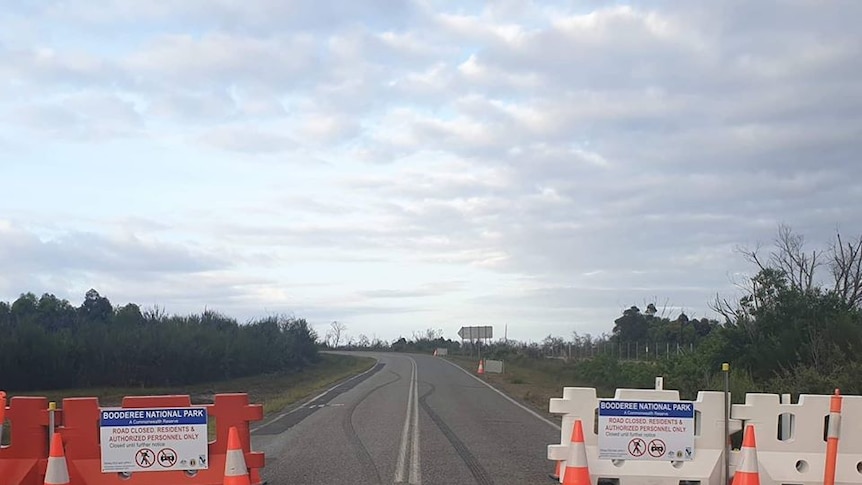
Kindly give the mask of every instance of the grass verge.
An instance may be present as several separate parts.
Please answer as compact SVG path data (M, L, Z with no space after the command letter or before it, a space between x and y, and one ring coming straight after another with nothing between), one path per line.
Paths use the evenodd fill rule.
M330 354L321 354L321 361L313 366L299 372L276 373L217 382L177 387L151 388L112 388L57 390L41 392L8 392L10 400L13 396L43 396L58 403L58 407L62 407L62 399L74 397L97 397L102 407L119 406L124 396L183 394L191 396L193 404L208 404L213 402L215 394L239 392L249 393L250 402L263 405L265 418L280 412L289 406L313 396L342 380L370 369L376 363L373 358ZM3 428L2 444L8 444L9 422ZM210 439L214 438L214 423L210 422Z
M561 416L548 413L550 398L562 397L563 387L582 386L582 383L573 382L564 376L562 364L554 361L542 362L542 366L526 365L517 361L505 361L504 366L504 374L497 374L485 373L482 379L512 398L534 410L541 415L556 423L560 423ZM472 374L477 374L478 359L454 355L445 357ZM597 389L598 397L613 397L613 390Z

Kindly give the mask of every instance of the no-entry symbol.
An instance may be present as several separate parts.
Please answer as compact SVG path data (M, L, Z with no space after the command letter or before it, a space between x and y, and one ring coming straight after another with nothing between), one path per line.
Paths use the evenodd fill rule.
M666 448L665 442L659 439L654 439L649 442L648 450L650 455L657 458L663 456L665 452Z
M637 457L642 456L646 451L646 444L641 438L635 438L629 441L628 450L631 455Z
M160 466L167 468L171 467L176 463L177 457L176 452L172 449L166 448L159 451L158 455L158 459Z
M148 448L144 448L137 451L135 455L135 460L137 465L142 468L148 468L152 466L155 462L155 457L152 451Z

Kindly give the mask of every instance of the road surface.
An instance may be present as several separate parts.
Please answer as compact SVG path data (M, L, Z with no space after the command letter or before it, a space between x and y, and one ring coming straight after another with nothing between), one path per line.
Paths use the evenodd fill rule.
M392 484L461 485L505 485L552 484L548 474L554 467L546 458L547 444L559 442L559 428L509 400L459 368L440 358L424 355L380 353L371 355L379 360L371 371L327 392L303 406L253 429L253 450L266 452L266 466L262 473L270 485Z

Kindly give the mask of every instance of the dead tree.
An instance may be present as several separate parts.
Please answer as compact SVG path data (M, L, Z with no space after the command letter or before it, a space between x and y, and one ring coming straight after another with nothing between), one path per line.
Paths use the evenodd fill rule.
M834 291L849 305L859 307L862 303L862 235L851 241L844 243L839 231L830 249L831 260L829 265L834 279Z

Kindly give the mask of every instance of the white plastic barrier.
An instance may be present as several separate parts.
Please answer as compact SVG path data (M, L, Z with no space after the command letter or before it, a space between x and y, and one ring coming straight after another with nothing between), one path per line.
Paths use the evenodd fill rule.
M580 418L584 427L589 469L595 483L601 478L618 480L619 485L679 485L681 481L699 482L703 485L720 485L723 470L722 449L726 441L724 437L724 409L723 392L701 391L695 403L695 452L692 461L660 462L656 461L598 460L597 414L598 404L595 388L566 387L561 398L550 399L549 412L562 414L561 444L548 445L548 459L556 461L565 460L574 421ZM679 401L679 393L675 390L617 389L613 400ZM730 420L730 433L741 430L741 423L737 420Z
M599 401L593 388L565 387L562 398L551 398L549 405L550 413L562 414L561 444L548 445L547 459L557 461L566 459L574 421L580 418L584 428L588 463L594 485L602 478L615 480L620 485L679 485L685 483L720 485L723 468L722 450L725 443L723 392L700 391L695 402L695 451L693 460L685 462L606 460L598 460L597 410ZM730 433L735 433L748 424L755 426L761 485L819 485L823 483L826 443L826 425L831 395L801 395L798 404L791 404L786 397L783 404L780 395L749 393L744 404L731 405ZM862 434L855 432L862 421L862 396L843 396L836 475L836 485L862 484ZM618 389L613 400L679 401L678 390ZM731 451L730 456L730 476L734 473L739 457L739 451Z
M504 365L503 361L495 360L485 360L484 369L485 373L503 373L504 369Z
M757 443L757 452L761 473L761 483L811 485L823 483L826 445L825 434L826 418L829 414L830 395L800 395L798 404L782 404L776 394L746 394L745 403L732 405L733 416L755 426ZM836 466L836 484L862 484L862 437L857 431L862 419L862 396L843 396L838 454ZM779 418L783 413L786 417L782 421L790 420L790 436L782 440L778 432Z

